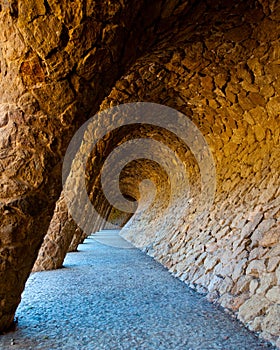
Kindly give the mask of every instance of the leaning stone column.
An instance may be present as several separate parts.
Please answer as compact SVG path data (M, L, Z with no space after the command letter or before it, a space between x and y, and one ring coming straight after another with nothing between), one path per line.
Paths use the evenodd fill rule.
M76 230L76 225L72 218L69 216L67 207L64 201L63 193L60 198L57 202L53 218L49 227L48 232L40 249L37 259L33 268L33 272L37 271L57 269L62 267L63 262L67 253L69 246L72 240Z
M87 234L85 234L78 226L76 229L73 237L69 247L68 250L68 252L73 252L77 251L79 244L83 243L83 241L87 238Z

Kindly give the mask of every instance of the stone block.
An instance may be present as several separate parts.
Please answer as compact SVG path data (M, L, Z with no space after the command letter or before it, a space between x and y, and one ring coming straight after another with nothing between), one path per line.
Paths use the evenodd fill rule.
M272 306L268 309L264 318L261 326L263 331L265 331L268 333L273 335L274 336L279 336L280 332L280 305L278 304Z
M256 277L261 277L261 276L266 270L265 261L263 260L257 260L255 259L250 262L246 270L246 274Z
M262 297L258 295L253 295L250 299L246 300L243 305L239 308L238 317L240 320L247 323L247 322L251 321L258 316L259 316L264 313L268 308L270 304L270 302L264 297Z
M273 287L267 291L266 296L267 299L274 303L279 304L280 304L280 286L275 286Z

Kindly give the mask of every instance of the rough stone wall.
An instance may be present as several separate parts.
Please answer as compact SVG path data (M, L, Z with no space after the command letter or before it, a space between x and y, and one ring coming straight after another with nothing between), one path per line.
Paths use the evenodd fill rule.
M139 60L119 82L102 105L103 109L125 102L144 101L161 103L175 108L186 114L201 130L210 146L216 163L217 181L216 197L210 212L200 216L194 223L183 216L180 225L173 227L168 223L174 212L168 212L164 226L155 219L158 215L154 207L144 216L134 216L123 234L135 244L145 250L168 268L178 277L200 291L207 293L209 300L218 302L224 307L232 311L251 329L280 346L280 242L279 178L280 160L280 115L279 79L280 45L279 41L280 25L280 7L274 2L258 4L243 3L231 8L204 9L204 21L194 29L188 26L178 35L177 40L160 45ZM180 202L175 210L180 210ZM154 239L151 245L151 235Z
M87 218L93 231L105 225L110 205L101 193L100 174L102 163L115 146L141 136L158 140L177 152L187 170L193 203L188 212L188 198L181 198L182 188L170 194L168 177L162 168L149 161L131 163L123 172L120 185L124 194L138 200L140 196L138 186L144 178L151 177L158 191L151 209L140 216L136 214L123 231L124 236L153 256L177 276L232 311L249 327L280 346L280 307L279 294L280 277L279 212L280 126L279 68L280 56L279 32L280 10L276 1L206 1L196 2L172 1L145 3L141 1L118 2L64 1L49 1L15 1L2 5L0 14L4 29L0 32L1 50L1 92L0 111L1 175L0 288L0 332L10 326L23 289L52 216L55 202L59 196L61 188L61 160L73 132L89 117L89 113L97 111L102 100L108 94L100 109L126 102L144 101L160 103L177 109L191 119L203 134L214 156L217 178L216 196L210 211L201 214L195 221L190 220L200 204L195 201L199 191L199 169L191 152L174 136L147 125L140 128L128 127L114 132L98 144L92 155L86 174L89 196L101 216ZM171 194L174 198L170 212L162 217ZM144 187L144 202L149 199L150 189ZM124 72L122 77L110 93L110 89ZM173 221L175 213L181 220Z
M26 281L34 263L40 246L47 231L56 201L61 191L61 161L68 143L76 129L88 118L90 113L98 110L100 102L109 92L114 83L131 63L169 28L173 28L179 14L187 13L193 1L184 4L180 0L176 5L176 14L172 14L174 9L161 1L149 3L142 1L74 1L13 0L2 2L0 8L1 31L0 36L0 61L1 65L0 82L0 126L1 130L0 139L1 150L0 165L1 172L0 181L1 194L0 201L0 272L0 332L12 326L14 314Z

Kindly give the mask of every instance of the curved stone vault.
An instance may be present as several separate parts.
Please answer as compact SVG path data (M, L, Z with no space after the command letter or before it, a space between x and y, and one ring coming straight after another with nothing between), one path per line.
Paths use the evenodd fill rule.
M0 5L1 28L0 37L0 170L0 331L5 331L12 326L15 312L27 279L31 271L61 267L67 251L75 250L88 234L104 228L121 227L123 236L167 267L173 274L234 313L247 326L280 347L280 179L279 175L280 163L280 6L276 0L223 1L218 0L98 1L13 0ZM201 199L207 202L208 193L203 193L203 149L198 155L177 134L157 125L136 122L121 126L101 137L88 156L83 180L95 215L81 217L78 227L67 206L67 193L62 190L62 165L67 147L75 132L91 117L100 112L90 125L94 134L106 124L113 124L116 118L113 113L104 121L101 114L116 105L143 102L167 106L181 113L194 124L206 141L213 158L215 178L209 173L204 182L215 185L215 195L205 211L201 206ZM119 189L131 206L139 204L135 214L115 208L104 193L103 184L110 190L111 180L101 179L105 163L111 159L111 172L117 171L116 150L134 143L139 146L134 159L130 159L120 172ZM68 174L77 203L86 210L89 204L83 201L76 173L81 164L69 164ZM155 155L152 160L139 155L152 150ZM82 141L80 149L86 148L90 138ZM140 210L152 199L148 209ZM169 163L170 152L175 156Z

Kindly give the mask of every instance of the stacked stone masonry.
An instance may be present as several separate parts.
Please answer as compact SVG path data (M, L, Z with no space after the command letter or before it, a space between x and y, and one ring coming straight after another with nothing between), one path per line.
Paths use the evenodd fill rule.
M108 225L106 219L114 217L111 207L102 192L100 176L103 162L114 148L134 138L147 137L164 143L177 153L187 170L193 203L192 207L186 211L187 199L181 196L183 188L178 188L170 212L165 212L170 195L169 182L165 170L148 160L132 162L123 170L120 185L124 194L138 200L140 182L148 176L157 187L157 196L149 211L133 216L123 229L124 237L159 261L176 276L235 314L244 324L280 348L280 97L280 6L275 0L243 1L156 1L149 5L142 1L60 1L34 1L15 1L2 5L0 13L3 29L0 34L1 48L0 161L1 213L0 232L0 332L10 327L26 280L32 268L47 230L47 235L35 266L42 266L39 260L49 261L43 268L55 267L54 258L60 253L60 266L72 240L74 250L84 237L71 218L62 197L53 208L61 192L61 163L67 146L76 129L95 112L129 102L152 102L171 107L183 113L196 125L205 138L213 155L216 169L216 194L210 209L195 217L199 204L195 200L199 192L199 169L191 151L172 134L149 125L124 127L109 134L92 151L86 174L89 197L102 219L90 218L92 232ZM120 219L122 227L129 217ZM76 187L77 200L83 204Z
M14 314L27 278L32 268L53 214L55 203L61 193L61 161L67 146L74 132L91 114L98 110L100 102L109 92L114 83L131 63L161 35L176 22L177 16L170 16L164 26L157 25L161 16L161 2L144 6L144 1L117 2L67 1L58 2L54 1L33 0L28 2L22 0L16 1L4 1L0 6L1 28L1 76L0 80L1 94L1 184L1 243L0 296L1 300L0 321L0 329L5 330L13 324ZM191 3L181 9L187 13Z

